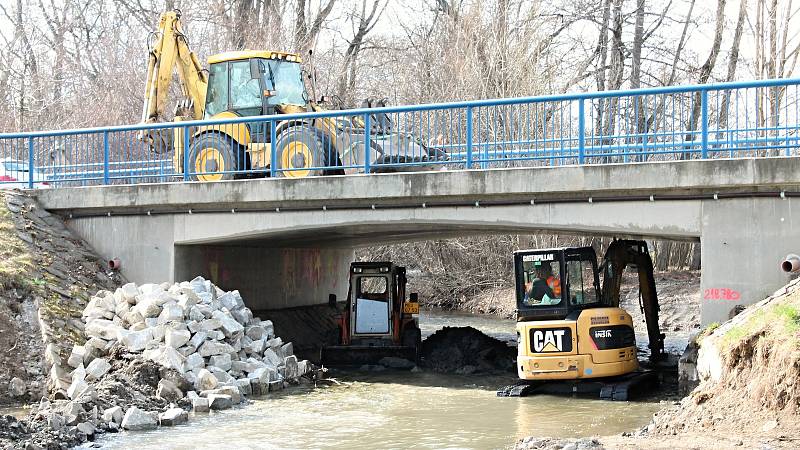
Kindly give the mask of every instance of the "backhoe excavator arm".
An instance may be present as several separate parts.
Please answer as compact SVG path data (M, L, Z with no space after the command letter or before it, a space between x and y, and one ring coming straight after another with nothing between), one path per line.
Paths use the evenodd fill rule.
M629 265L635 266L638 271L639 286L642 302L642 307L645 317L648 335L651 361L661 360L664 356L664 334L661 333L659 323L659 305L656 290L653 264L645 242L636 240L616 240L611 243L606 252L600 268L604 275L602 290L603 303L618 308L620 301L620 288L625 268Z
M207 85L208 81L206 72L202 68L196 56L190 49L180 21L180 12L176 10L163 13L160 17L158 30L151 35L152 41L149 46L149 55L147 77L145 87L142 123L158 122L162 119L174 70L178 73L181 89L185 100L179 106L182 115L188 116L191 109L191 119L198 120L203 118Z

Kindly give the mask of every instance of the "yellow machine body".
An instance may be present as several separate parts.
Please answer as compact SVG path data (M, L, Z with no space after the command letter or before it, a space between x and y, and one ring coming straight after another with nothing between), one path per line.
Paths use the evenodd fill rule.
M174 121L230 119L263 114L289 114L325 110L321 106L308 103L297 98L272 106L267 110L237 110L229 107L211 111L213 82L209 75L216 68L227 68L220 71L226 78L233 73L227 67L227 63L247 64L253 61L285 63L300 66L301 57L293 53L264 50L247 50L226 52L210 56L208 60L210 72L202 68L195 53L190 50L180 19L180 12L168 11L161 15L157 31L151 37L142 123L154 123L162 120L174 73L178 74L183 99L176 105ZM186 158L184 152L190 152L189 166L199 181L213 181L230 178L221 172L247 168L256 171L269 169L272 165L272 143L264 138L270 134L267 125L262 128L260 139L255 139L248 124L193 126L186 137L183 128L143 132L140 138L148 143L156 153L166 153L173 149L173 165L176 173L183 173ZM320 165L308 147L316 142L309 142L309 136L301 136L284 145L277 157L284 169L283 176L300 177L311 175L310 167ZM316 119L310 125L336 145L336 125L332 119ZM199 137L212 134L214 139L206 140L202 147L192 153L192 147ZM276 125L276 136L291 126L302 124L285 121ZM277 92L258 88L258 96L271 97ZM298 69L295 89L305 90ZM209 172L206 166L210 161L218 173ZM229 84L225 96L235 97ZM221 149L214 142L226 144Z
M519 378L525 380L567 380L609 377L621 375L635 371L639 367L631 317L624 309L613 307L584 309L575 320L550 320L517 322L518 343L517 369Z

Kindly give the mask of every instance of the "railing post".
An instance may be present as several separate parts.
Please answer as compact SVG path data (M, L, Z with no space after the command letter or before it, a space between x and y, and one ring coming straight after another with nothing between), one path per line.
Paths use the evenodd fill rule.
M28 189L34 189L34 183L33 179L35 171L34 170L34 142L33 137L29 137L28 142L28 153L29 151L28 160Z
M108 186L109 182L109 148L108 131L103 131L103 147L104 151L103 170L103 184Z
M270 126L270 177L274 178L278 175L277 168L277 156L276 139L277 141L276 132L276 122L273 120L269 122Z
M704 89L701 93L701 158L706 160L708 151L708 91Z
M466 165L465 169L471 169L473 162L473 136L472 138L473 130L473 109L470 105L466 109Z
M581 98L578 104L578 160L579 164L584 164L585 156L585 99Z
M189 139L189 130L188 126L184 126L183 129L183 181L189 181L189 170L190 172L189 159L190 146Z
M371 153L370 149L371 129L371 124L370 122L371 118L369 113L365 113L364 118L365 139L364 140L365 147L364 154L364 173L366 174L370 173L370 161Z

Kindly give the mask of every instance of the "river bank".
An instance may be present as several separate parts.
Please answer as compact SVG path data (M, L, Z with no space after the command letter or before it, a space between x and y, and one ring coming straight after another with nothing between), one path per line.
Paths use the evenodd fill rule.
M54 358L67 358L74 342L82 340L83 326L80 316L91 292L115 287L121 279L118 274L105 271L100 260L82 240L71 233L61 219L48 213L26 194L14 191L0 190L0 345L4 350L0 355L0 394L0 405L18 404L22 402L38 401L48 390L48 372Z
M590 448L623 449L644 448L663 449L716 448L756 448L797 449L800 444L800 279L796 279L766 299L747 308L733 319L705 331L697 341L699 348L695 360L699 385L680 401L656 413L648 425L635 432L597 438ZM555 439L543 439L531 437L517 442L517 449L568 448L576 443Z

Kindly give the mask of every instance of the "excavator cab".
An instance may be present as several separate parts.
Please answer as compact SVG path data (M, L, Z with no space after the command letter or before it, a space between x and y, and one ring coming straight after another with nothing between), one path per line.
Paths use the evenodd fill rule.
M297 108L304 111L308 97L302 78L302 71L299 58L295 54L265 51L237 51L212 56L209 60L209 76L204 119L219 118L220 114L227 112L240 116L272 115L287 109Z
M517 300L518 320L532 320L563 319L572 313L589 308L601 306L600 288L598 274L596 253L591 247L566 247L552 249L519 251L514 254L517 275Z

